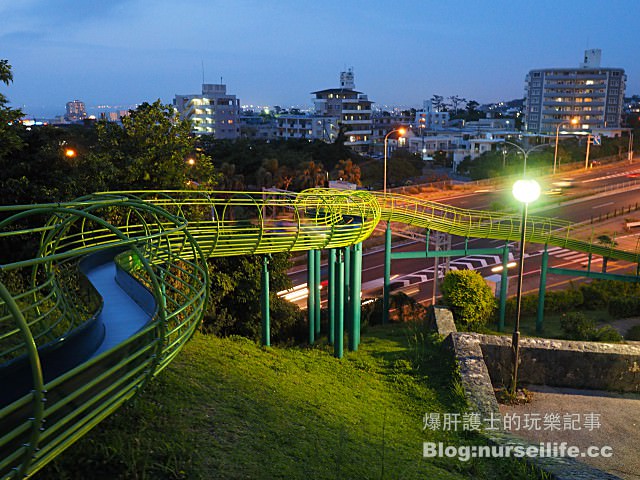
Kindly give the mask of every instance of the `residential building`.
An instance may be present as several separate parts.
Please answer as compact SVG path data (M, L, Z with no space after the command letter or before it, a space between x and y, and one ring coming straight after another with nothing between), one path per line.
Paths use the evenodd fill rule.
M420 130L444 130L449 121L450 115L448 111L439 111L434 108L432 100L423 100L423 109L416 112L416 115L414 121Z
M277 138L284 139L312 139L313 137L314 118L308 115L296 114L282 114L276 117L277 129Z
M70 122L79 121L83 120L87 118L85 103L79 100L74 100L66 103L66 107L65 120Z
M626 79L625 71L621 68L605 68L600 66L601 49L586 50L584 60L578 68L553 68L532 70L526 75L525 98L525 130L535 133L555 133L558 125L562 125L564 130L578 130L610 128L616 129L621 126ZM578 120L574 126L571 122L572 118Z
M275 118L268 110L260 113L256 113L250 110L242 112L239 118L240 128L240 137L258 140L266 140L275 139L277 136L277 127Z
M202 95L176 95L173 102L174 106L182 118L189 120L192 124L192 132L197 135L211 135L218 139L237 139L240 134L239 118L240 114L240 101L233 95L227 93L225 84L202 84Z
M345 144L360 153L368 153L371 145L372 129L372 111L371 107L373 102L369 101L367 95L355 90L355 86L353 69L349 68L346 72L340 72L340 88L333 88L312 92L315 96L314 100L316 121L326 120L321 130L327 131L327 125L337 121L337 125L342 131L345 137ZM316 122L315 127L321 125Z

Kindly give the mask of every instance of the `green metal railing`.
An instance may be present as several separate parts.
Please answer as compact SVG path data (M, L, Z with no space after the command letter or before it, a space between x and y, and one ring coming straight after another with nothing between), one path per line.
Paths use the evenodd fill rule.
M0 246L10 259L0 267L0 379L19 367L29 372L29 389L0 409L0 478L19 478L32 475L122 404L171 361L197 329L204 314L208 292L207 257L331 249L355 245L367 239L381 220L407 224L468 237L519 240L520 216L460 209L399 195L314 189L297 194L265 192L161 191L110 192L95 194L70 203L0 207ZM50 349L63 348L67 339L94 321L101 308L100 296L78 271L78 267L89 254L112 252L119 267L137 279L155 297L156 309L150 321L134 335L109 350L81 362L61 374L48 378L42 360ZM627 251L573 239L571 223L529 216L528 241L558 246L638 263L638 251ZM12 390L12 385L2 385L3 389Z

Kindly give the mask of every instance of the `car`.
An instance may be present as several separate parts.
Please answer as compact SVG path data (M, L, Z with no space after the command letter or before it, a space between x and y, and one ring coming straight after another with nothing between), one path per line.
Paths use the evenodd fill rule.
M574 186L573 179L564 179L553 182L554 189L555 188L570 188Z
M548 196L562 195L565 193L564 192L562 188L552 188L550 189L545 191L544 194Z

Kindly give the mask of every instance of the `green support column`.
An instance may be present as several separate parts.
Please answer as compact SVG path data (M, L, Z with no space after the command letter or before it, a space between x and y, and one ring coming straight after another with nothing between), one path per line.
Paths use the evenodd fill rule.
M309 327L309 344L312 345L315 343L315 295L313 294L315 286L315 254L311 249L307 254L308 258L307 267L307 287L308 291L307 302L307 311Z
M499 318L498 331L504 332L506 311L506 303L508 291L508 269L509 253L508 244L505 244L502 257L502 267L500 288L499 307Z
M327 296L328 304L328 338L329 344L334 344L334 333L335 311L335 303L336 281L335 274L336 270L335 266L336 258L336 253L335 249L329 249L328 268L328 292Z
M538 308L536 320L536 332L541 333L543 326L544 311L544 307L546 284L546 278L548 266L548 254L547 247L545 244L545 249L542 256L540 276L540 280L538 300Z
M387 222L387 226L385 232L385 247L384 270L383 300L382 324L388 323L390 302L390 286L391 264L391 231L390 222Z
M334 351L334 356L337 358L343 358L344 324L344 274L343 249L341 249L337 252L336 259L336 309L335 328Z
M350 283L351 277L351 247L344 247L344 296L345 310L344 319L346 330L348 335L351 335L351 307L350 309L351 295Z
M262 274L261 281L262 286L261 291L261 301L262 323L262 342L263 346L270 346L270 319L269 296L269 280L268 261L268 257L266 254L263 258Z
M315 298L314 305L315 303L314 323L315 327L315 334L317 338L320 334L321 328L321 292L320 288L321 284L321 250L317 249L319 250L314 250L315 258L314 266L315 270L315 288L314 292Z
M361 300L360 302L362 262L362 244L359 243L353 246L353 251L351 257L351 300L350 304L351 312L350 318L351 324L349 340L349 351L357 351L360 340Z

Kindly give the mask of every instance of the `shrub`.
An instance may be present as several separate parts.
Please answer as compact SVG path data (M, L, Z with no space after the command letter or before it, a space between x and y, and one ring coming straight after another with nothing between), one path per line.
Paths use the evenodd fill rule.
M623 340L622 336L610 325L606 325L596 330L593 340L603 342L619 342Z
M636 341L640 341L640 325L636 325L632 327L626 332L626 333L624 337L626 340Z
M593 320L589 319L581 312L569 312L561 318L560 323L562 329L567 339L578 340L592 340L595 336L597 331L595 322Z
M403 292L394 293L390 298L390 308L395 312L389 316L391 320L396 320L401 322L412 321L418 321L424 319L426 312L426 308L417 302L414 299Z
M622 337L611 325L606 325L598 329L594 320L587 318L582 312L570 312L563 316L560 322L566 338L574 340L610 342L617 342L622 341Z
M600 288L596 282L593 282L588 284L584 284L580 286L580 290L583 296L583 307L590 310L594 310L607 308L610 295L602 288Z
M545 293L545 298L544 311L547 313L561 313L582 306L584 301L584 297L582 291L573 287L565 290L551 291Z
M640 314L640 298L623 296L619 296L610 298L608 308L610 315L615 318L625 318L635 316Z
M452 311L456 325L465 330L478 330L483 328L492 314L496 307L496 301L490 288L478 272L471 270L458 270L447 273L442 284L443 301Z

